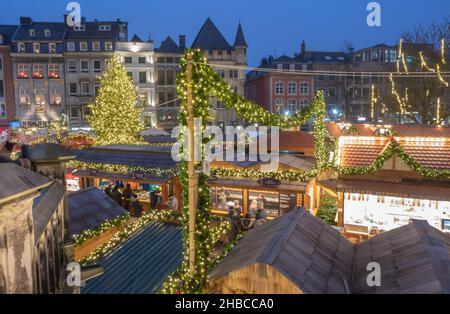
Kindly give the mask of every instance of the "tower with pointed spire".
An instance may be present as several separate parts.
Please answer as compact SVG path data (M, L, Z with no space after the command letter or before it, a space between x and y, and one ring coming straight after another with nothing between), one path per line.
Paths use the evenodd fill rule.
M243 32L242 27L240 20L239 21L237 31L233 47L236 51L237 55L237 61L239 64L246 65L247 63L247 50L248 46Z

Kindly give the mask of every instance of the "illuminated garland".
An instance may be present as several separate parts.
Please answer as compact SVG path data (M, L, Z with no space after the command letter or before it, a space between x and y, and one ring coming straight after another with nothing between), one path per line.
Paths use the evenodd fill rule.
M126 173L141 172L160 177L161 176L177 176L178 174L177 169L154 168L148 167L129 166L127 165L114 164L92 163L75 160L72 160L67 163L67 168L82 169L87 169L101 170L111 172L122 173Z
M181 265L174 273L167 277L159 293L164 294L177 294L181 293L186 292L186 288L181 286L183 285L182 278L185 278L185 274L184 267L186 266ZM217 243L221 236L226 235L230 230L231 226L231 222L228 220L223 220L216 226L211 226L211 235L213 244ZM236 236L236 238L227 245L219 257L208 256L208 267L207 271L208 275L212 269L231 249L242 237L244 233L241 233ZM212 216L217 218L222 219L222 217ZM200 289L195 292L202 292Z
M126 224L124 228L116 233L114 235L109 241L100 245L93 250L90 254L79 261L80 265L84 266L92 263L109 253L122 244L126 240L149 225L152 221L160 221L176 223L181 223L181 217L176 212L169 210L160 210L156 211L150 211L146 213L139 218L135 221Z
M73 235L73 239L74 239L77 246L81 245L87 240L101 235L108 230L114 227L120 226L130 219L130 213L126 213L118 216L116 218L104 221L100 225L93 229L83 230L80 234Z
M210 109L210 98L214 97L223 103L225 107L233 110L242 118L251 123L267 126L276 126L282 128L288 128L297 127L305 124L309 118L315 117L314 130L316 168L309 173L300 172L296 174L287 172L284 176L282 172L268 173L248 170L239 172L243 175L260 177L273 175L277 177L303 180L318 174L327 163L328 155L325 145L326 130L324 122L326 111L323 91L319 91L311 103L302 110L290 115L279 115L270 113L259 105L244 98L234 93L232 88L210 67L200 51L188 49L185 56L180 60L181 70L177 78L177 93L181 101L179 119L181 126L187 127L187 93L188 89L187 74L187 55L192 55L192 80L190 81L192 94L194 117L201 119L201 127L203 132L209 117ZM184 293L195 293L201 291L207 282L207 274L213 263L211 256L214 244L211 234L210 222L211 216L211 200L208 182L209 177L200 172L198 184L199 190L196 213L195 252L195 274L191 277L189 273L189 233L188 222L189 218L188 189L183 189L183 211L184 259L178 272L169 279L173 285L177 284ZM181 161L178 168L182 186L188 187L187 161ZM202 143L202 161L206 150L206 145L211 139L204 139ZM181 146L180 157L187 155L187 151ZM212 169L217 173L225 170ZM181 134L178 141L184 141Z
M291 171L280 171L266 172L258 170L246 169L233 169L215 168L211 168L211 174L218 176L238 177L247 178L270 178L277 179L283 181L288 181L307 182L312 178L317 176L319 170L315 169L306 172L298 171L299 172Z

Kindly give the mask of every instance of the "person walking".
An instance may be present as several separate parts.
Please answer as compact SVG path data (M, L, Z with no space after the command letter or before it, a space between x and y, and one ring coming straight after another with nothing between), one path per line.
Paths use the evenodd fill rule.
M124 199L124 209L127 209L125 210L130 211L130 207L131 201L133 195L133 191L130 184L127 184L126 187L123 192L122 195Z
M159 189L150 193L150 208L154 210L155 208L156 210L161 200L161 196L160 195L161 191Z
M111 188L113 187L109 184L104 190L104 192L107 196L111 197L111 191L112 193Z
M115 185L112 192L111 193L111 197L119 206L123 206L121 205L122 199L122 195L119 189L118 185Z
M140 203L137 195L135 194L133 194L131 200L131 211L130 213L132 217L140 217L142 212L142 207L141 203Z

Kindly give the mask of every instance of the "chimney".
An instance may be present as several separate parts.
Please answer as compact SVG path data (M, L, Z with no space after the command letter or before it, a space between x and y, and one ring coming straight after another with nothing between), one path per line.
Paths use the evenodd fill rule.
M184 51L186 48L186 36L184 35L179 35L179 47Z
M20 25L28 25L32 24L33 21L32 20L30 17L20 17Z
M300 61L304 62L305 61L306 45L305 41L303 40L302 40L300 52L299 56L300 60Z
M63 15L64 19L64 23L66 24L67 22L67 18L68 14L65 14Z

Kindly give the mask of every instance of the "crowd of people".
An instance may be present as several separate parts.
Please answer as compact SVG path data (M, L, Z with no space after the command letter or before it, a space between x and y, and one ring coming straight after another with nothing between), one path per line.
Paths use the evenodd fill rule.
M242 218L242 208L237 200L233 202L233 201L226 202L225 204L228 211L228 219L232 222L231 239L240 232L244 230L247 230L260 225L267 221L266 220L268 215L264 207L265 201L264 195L260 194L256 199L252 200L247 214Z
M139 200L138 196L132 189L130 184L126 185L122 192L120 191L120 187L118 184L114 185L110 184L104 189L104 193L110 197L118 204L130 213L132 217L140 217L143 210L141 202ZM169 197L168 201L163 204L162 194L160 189L150 192L150 209L154 210L160 208L161 205L166 205L170 209L174 211L178 211L178 199L174 196Z

